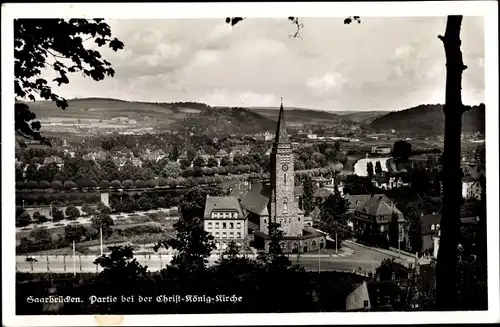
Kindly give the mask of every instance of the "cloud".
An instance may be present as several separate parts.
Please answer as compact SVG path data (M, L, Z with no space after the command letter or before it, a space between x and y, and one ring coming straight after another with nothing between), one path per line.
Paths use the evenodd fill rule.
M396 48L392 57L394 59L403 59L411 55L415 50L415 48L411 45L406 45Z
M344 25L341 18L302 18L301 39L289 38L295 30L293 25L284 17L273 19L252 18L232 27L221 19L176 19L114 20L109 21L114 36L124 42L126 48L115 53L109 49L98 48L103 57L112 63L116 73L115 77L98 82L74 74L70 76L70 83L54 90L67 97L101 96L141 101L203 101L211 105L238 106L278 106L280 97L284 98L286 105L336 110L402 109L444 98L445 78L445 60L443 46L437 35L445 29L447 17L394 18L367 17L360 25ZM484 35L482 18L466 17L462 31L464 62L469 68L464 73L464 98L481 99L484 88Z
M233 92L223 89L218 89L207 93L202 99L203 102L209 103L214 106L244 106L242 107L251 106L277 106L277 97L273 94L262 94L256 93L249 91L239 91Z
M339 73L327 73L320 77L313 77L307 80L306 85L313 93L320 96L324 94L333 90L340 90L346 81L346 79Z

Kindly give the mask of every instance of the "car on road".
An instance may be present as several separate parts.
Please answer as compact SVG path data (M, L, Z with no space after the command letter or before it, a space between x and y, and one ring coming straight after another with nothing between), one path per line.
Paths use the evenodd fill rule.
M26 256L26 261L29 262L37 262L38 260L39 259L33 256L28 256L27 258Z

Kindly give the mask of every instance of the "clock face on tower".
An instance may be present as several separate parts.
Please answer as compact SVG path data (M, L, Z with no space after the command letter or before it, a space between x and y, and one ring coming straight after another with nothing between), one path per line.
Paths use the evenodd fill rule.
M283 165L282 168L283 171L287 171L288 170L288 166L287 165Z

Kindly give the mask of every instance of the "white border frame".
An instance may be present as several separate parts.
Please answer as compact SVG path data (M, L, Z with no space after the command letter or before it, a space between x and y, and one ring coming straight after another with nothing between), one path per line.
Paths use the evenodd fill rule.
M469 16L483 16L485 24L485 76L486 80L485 101L487 110L486 131L488 149L486 153L487 173L488 260L489 312L413 312L391 313L382 312L358 313L304 313L282 314L144 315L125 315L122 325L231 325L235 323L246 325L288 324L292 325L341 323L346 324L375 323L386 324L403 323L446 323L499 322L499 265L498 151L498 6L496 1L428 1L424 2L315 3L209 3L129 3L125 5L104 3L87 4L83 3L73 4L68 3L46 4L40 3L4 4L2 8L2 108L13 108L13 42L9 42L13 36L12 18L87 17L123 18L224 18L228 16L259 17L285 17L295 14L301 17L345 17L351 15L389 17L443 16L454 14ZM93 316L15 316L15 282L15 255L13 249L15 241L15 231L13 222L14 202L14 165L8 164L14 157L14 147L13 110L2 109L2 137L4 145L2 149L2 243L2 280L3 325L8 326L79 326L100 324ZM443 34L445 30L436 31L436 35Z

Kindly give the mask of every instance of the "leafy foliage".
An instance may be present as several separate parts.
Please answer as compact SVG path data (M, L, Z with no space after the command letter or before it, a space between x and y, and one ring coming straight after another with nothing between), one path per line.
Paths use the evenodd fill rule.
M155 245L155 252L161 247L168 248L172 248L178 251L176 255L172 258L169 269L177 275L190 280L195 280L201 277L206 272L206 265L211 252L215 247L213 240L213 236L204 231L201 219L197 217L183 216L180 220L173 225L176 231L176 238L163 241Z
M347 212L349 204L347 200L338 194L335 193L330 195L323 203L320 209L319 220L315 222L315 226L326 233L333 238L337 237L339 247L342 241L348 237L350 233L350 229L347 225Z
M110 26L101 19L88 20L84 19L14 19L14 71L15 75L14 84L16 100L25 99L36 100L35 95L44 99L54 101L59 108L66 109L67 105L67 100L53 92L49 82L42 77L43 68L51 67L58 76L53 81L60 85L69 83L68 74L81 72L84 76L89 77L97 81L103 80L107 75L113 77L115 72L111 67L111 63L104 59L99 52L84 44L91 39L99 47L107 45L115 51L123 49L124 44L116 38L112 38ZM24 137L40 141L44 144L50 145L49 141L40 134L40 123L36 120L36 116L25 103L15 103L15 131Z
M394 211L391 217L391 220L389 228L389 238L390 246L397 248L398 248L399 242L399 229L398 216Z
M306 174L302 180L303 188L303 205L305 213L306 216L310 214L314 208L313 187L313 182L311 176L307 175Z
M114 223L113 219L110 217L111 209L107 207L101 202L98 206L92 217L91 222L93 227L98 230L102 228L103 237L108 237L113 233L112 227Z

